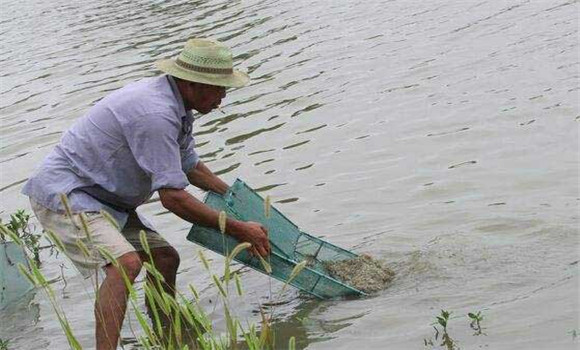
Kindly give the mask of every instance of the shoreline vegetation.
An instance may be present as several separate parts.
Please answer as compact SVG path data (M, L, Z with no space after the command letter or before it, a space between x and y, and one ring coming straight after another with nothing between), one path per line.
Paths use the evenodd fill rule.
M232 293L243 295L242 281L239 273L231 272L230 265L236 255L250 247L250 243L241 243L231 250L225 260L223 275L212 274L207 258L200 249L198 253L203 266L213 280L219 300L223 303L226 326L225 333L219 332L213 328L211 319L200 303L200 295L193 284L188 285L189 296L176 290L175 298L162 289L163 277L153 263L144 262L143 267L153 278L143 286L146 303L149 307L149 315L143 312L138 300L136 287L132 284L116 259L105 249L99 248L99 252L116 266L122 273L128 293L129 317L133 316L137 320L138 328L130 327L139 346L145 349L187 350L192 349L274 349L276 335L271 327L275 309L271 307L268 314L260 304L261 325L243 323L232 314L230 300ZM29 222L30 215L26 214L22 209L12 216L9 224L0 223L0 242L12 241L27 251L28 266L18 264L19 271L37 288L43 290L48 299L71 349L77 350L82 348L65 313L58 303L51 283L40 270L39 247L40 235L32 232ZM90 231L85 214L72 214L65 195L61 197L69 220L78 219L82 232L90 239ZM65 253L64 245L54 232L45 231L46 237L59 252ZM280 299L285 289L304 267L305 263L297 265L291 274L290 278L276 297ZM144 232L141 232L140 239L146 253L151 257L151 252ZM226 216L222 211L219 218L220 230L224 235ZM99 285L99 275L95 273L95 278L90 281L96 295ZM88 256L89 252L85 243L80 240L76 243L83 253ZM288 340L288 349L296 349L296 339L292 336ZM9 340L0 339L0 350L9 349ZM118 228L113 218L102 210L103 215L114 227ZM266 259L261 259L262 263L267 271L272 271Z
M0 231L0 243L6 243L9 236L9 234L4 232L10 232L18 237L18 239L22 242L21 247L32 256L32 261L39 267L41 263L40 258L40 250L47 248L51 248L52 246L47 246L41 247L40 244L41 235L34 232L34 228L29 223L30 215L25 212L26 211L21 209L10 215L10 220L5 225L0 218L0 224L4 227Z

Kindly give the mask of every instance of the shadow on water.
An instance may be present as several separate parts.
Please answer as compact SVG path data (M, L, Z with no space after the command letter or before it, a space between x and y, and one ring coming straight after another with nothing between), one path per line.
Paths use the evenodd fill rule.
M358 313L336 319L319 317L318 316L344 300L319 300L306 295L301 294L292 300L284 302L274 303L271 306L263 305L263 310L267 313L274 311L275 317L271 327L275 335L274 344L274 349L284 349L288 347L288 343L291 337L295 337L296 345L296 349L303 349L312 344L323 342L336 338L333 334L352 325L355 320L365 316L368 312ZM289 306L285 313L275 311L277 307L283 307L284 304Z

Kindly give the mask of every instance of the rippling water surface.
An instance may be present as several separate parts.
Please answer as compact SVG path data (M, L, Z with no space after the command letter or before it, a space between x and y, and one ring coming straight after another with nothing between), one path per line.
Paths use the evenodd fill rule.
M374 297L360 300L318 301L290 290L284 296L285 305L276 307L278 337L281 344L296 335L299 348L320 349L382 348L424 348L423 339L433 337L432 321L442 308L453 312L450 331L462 348L523 349L575 349L578 345L571 332L579 330L578 279L578 142L579 104L578 2L560 0L394 1L201 1L2 1L0 15L1 216L29 206L19 193L24 181L75 120L107 93L139 78L155 75L154 61L177 54L188 37L217 37L233 49L237 66L247 70L253 78L249 86L229 92L223 108L227 115L213 113L199 118L194 125L198 150L206 164L230 182L239 177L277 201L276 206L305 230L340 246L386 260L398 272L393 286ZM10 339L14 349L68 348L55 316L42 292L1 314L0 337ZM142 207L182 256L178 286L196 283L220 328L222 310L213 306L216 294L195 256L198 247L184 239L190 225L164 210L157 200ZM67 277L53 285L78 337L87 349L93 346L92 288L61 258L47 257L43 269L50 278ZM268 301L270 280L243 268L246 297L232 302L240 317L255 320L259 302ZM485 335L473 336L465 313L483 309ZM126 348L135 342L129 324L122 331ZM211 254L217 269L222 259ZM281 285L274 281L271 287L275 294ZM200 199L203 193L190 189Z

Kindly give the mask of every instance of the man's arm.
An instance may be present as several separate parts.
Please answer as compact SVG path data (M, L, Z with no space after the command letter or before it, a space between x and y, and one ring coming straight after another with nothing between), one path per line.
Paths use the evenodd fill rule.
M195 167L194 167L187 173L187 177L190 183L195 186L201 189L208 191L212 191L224 195L229 187L229 186L214 174L211 171L200 159Z
M219 228L219 213L213 209L201 202L184 190L164 188L159 190L160 199L163 206L183 219L193 223L208 227ZM226 233L241 242L248 242L252 244L252 252L265 256L269 254L270 250L269 241L267 235L267 231L261 224L253 222L245 222L227 218L226 225Z

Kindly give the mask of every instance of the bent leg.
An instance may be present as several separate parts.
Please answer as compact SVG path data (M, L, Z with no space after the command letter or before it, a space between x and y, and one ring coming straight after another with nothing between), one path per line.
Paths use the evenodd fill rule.
M114 350L117 346L127 306L128 290L121 271L111 263L104 268L106 276L98 291L95 302L96 336L97 350ZM122 255L118 260L119 265L125 272L130 283L133 283L140 271L142 264L141 260L136 252L132 252Z
M124 236L135 248L143 262L147 262L155 266L159 273L163 276L164 280L161 284L161 290L158 290L157 284L152 274L147 273L147 285L160 293L165 292L172 296L175 296L175 288L176 274L180 262L178 253L159 233L148 228L142 223L136 213L131 213L129 217L126 225L122 232ZM151 258L146 252L141 240L142 232L144 235L151 253ZM152 312L149 302L146 297L146 304L150 318L154 318ZM159 313L164 324L168 315L163 315Z
M171 246L157 248L151 249L151 253L155 267L160 272L164 279L161 283L162 291L174 297L176 293L176 276L180 261L177 251ZM155 313L153 307L158 315L164 330L162 336L165 342L180 344L185 340L175 338L175 331L173 328L174 324L173 320L174 314L166 314L158 305L151 305L150 301L146 297L146 305L148 313L152 321L155 322L154 318ZM146 282L149 287L161 293L158 287L158 282L152 274L147 273L147 277ZM150 261L149 256L144 252L139 252L144 261ZM185 326L185 322L181 321L182 326Z
M160 272L164 279L165 280L161 282L162 290L168 294L174 297L175 293L176 276L180 261L177 251L171 246L156 248L151 249L151 254L153 258L152 262L150 261L150 257L144 252L138 252L141 259L150 263L154 264L155 268ZM157 289L157 284L153 275L147 272L146 282L149 287ZM170 323L170 315L166 315L162 312L158 312L162 323L166 328ZM146 299L146 305L149 315L153 320L153 313L148 299Z
M165 282L162 284L164 291L173 296L175 296L175 290L176 276L180 261L179 253L171 246L164 247L156 248L151 249L151 254L153 258L153 263L156 268L164 278ZM151 263L148 255L144 252L139 252L139 256L141 257L142 261L146 261ZM147 277L148 281L153 277L148 272Z
M158 232L149 229L142 224L136 214L130 216L124 229L123 234L132 245L134 246L143 262L147 262L155 266L156 270L163 276L163 282L158 282L152 273L147 273L146 281L147 287L151 289L154 293L166 293L173 297L176 295L176 276L180 261L178 253ZM145 298L148 313L153 323L157 322L154 315L158 316L165 333L160 335L166 341L171 341L172 325L172 319L175 315L166 313L157 305L158 299L151 300L147 297ZM141 240L141 233L144 233L151 253L151 258L146 252Z
M44 230L53 232L61 242L66 255L85 278L91 277L99 268L103 268L105 272L105 279L98 290L95 302L96 332L97 349L116 349L122 323L126 308L128 291L121 274L116 267L108 262L98 249L103 248L116 258L126 272L127 276L132 284L141 269L141 261L134 246L103 216L98 212L85 212L89 232L85 232L82 228L77 214L73 215L73 220L65 214L50 210L31 199L31 207Z

